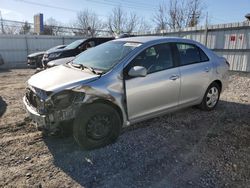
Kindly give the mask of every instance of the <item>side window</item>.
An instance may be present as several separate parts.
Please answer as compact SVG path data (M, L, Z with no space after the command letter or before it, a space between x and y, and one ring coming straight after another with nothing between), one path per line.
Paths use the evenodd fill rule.
M169 44L159 44L161 45L156 45L149 48L148 48L142 52L130 63L128 67L129 69L134 66L142 66L146 68L148 72L148 74L152 73L166 69L171 68L174 66L171 50L171 48Z
M93 41L89 41L86 43L84 43L79 46L79 49L81 52L93 47L95 47L95 42Z
M154 47L150 47L152 48L148 48L146 51L146 56L149 56L147 57L152 56L156 56L156 52Z
M200 53L201 61L204 62L209 61L209 59L207 55L202 51L204 50L199 49Z
M208 61L208 58L204 52L196 46L191 44L182 44L178 43L177 46L180 56L180 61L181 65L187 65L201 62Z

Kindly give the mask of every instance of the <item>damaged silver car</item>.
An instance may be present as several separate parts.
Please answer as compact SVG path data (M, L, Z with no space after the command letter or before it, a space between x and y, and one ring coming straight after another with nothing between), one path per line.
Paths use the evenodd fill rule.
M229 64L224 58L218 56L201 44L191 40L178 38L156 37L134 37L114 40L85 51L72 61L66 64L46 70L32 76L28 81L28 85L26 94L23 99L26 108L30 116L39 126L51 131L59 129L63 122L73 121L73 135L77 143L81 146L87 149L100 147L108 144L112 142L119 136L121 128L132 124L189 106L198 105L201 109L209 111L215 108L217 104L221 93L227 85Z

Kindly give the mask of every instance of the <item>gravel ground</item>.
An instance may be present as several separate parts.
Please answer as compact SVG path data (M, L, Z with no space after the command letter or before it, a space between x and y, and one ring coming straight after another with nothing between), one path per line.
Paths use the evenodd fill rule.
M45 137L42 133L36 129L23 110L21 99L23 95L26 81L35 70L0 70L0 174L0 187L234 187L250 187L250 74L236 73L231 73L229 88L222 94L220 102L215 110L211 112L204 112L194 108L189 108L170 114L137 124L125 129L115 144L100 149L86 152L79 149L72 137L62 139L62 138Z

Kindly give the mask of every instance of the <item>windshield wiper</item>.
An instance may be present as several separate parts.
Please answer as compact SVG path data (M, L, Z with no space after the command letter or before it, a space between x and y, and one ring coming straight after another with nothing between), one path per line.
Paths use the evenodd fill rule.
M72 62L70 63L73 67L82 69L82 70L86 68L87 69L91 71L92 73L97 74L99 74L91 67L89 67L82 64L76 64Z

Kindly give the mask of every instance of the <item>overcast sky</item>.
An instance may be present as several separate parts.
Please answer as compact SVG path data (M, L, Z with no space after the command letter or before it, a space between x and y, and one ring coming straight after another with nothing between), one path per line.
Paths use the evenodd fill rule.
M116 6L120 6L127 11L135 11L138 15L143 17L150 22L152 21L152 16L157 7L159 3L163 2L163 0L154 0L150 1L140 0L69 0L42 0L38 1L34 0L0 0L0 9L2 13L3 18L12 20L25 21L33 22L33 15L39 13L43 13L45 20L51 17L57 20L66 25L74 20L77 12L83 10L87 8L95 12L101 17L99 18L105 19L112 9ZM205 12L208 12L209 18L209 22L212 24L238 22L245 20L244 15L250 12L250 0L203 0L206 6ZM170 0L165 0L166 3Z

